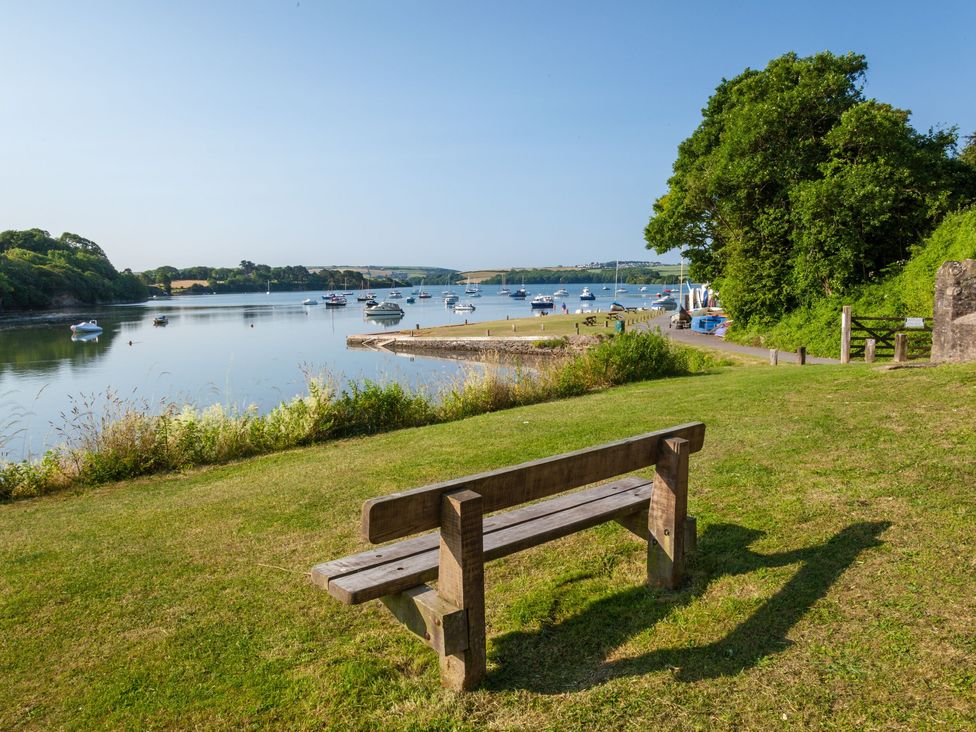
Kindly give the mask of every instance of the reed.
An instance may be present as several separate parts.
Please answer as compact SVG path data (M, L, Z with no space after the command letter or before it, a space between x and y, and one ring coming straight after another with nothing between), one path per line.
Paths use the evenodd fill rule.
M340 390L330 376L306 373L307 393L282 404L262 416L253 406L242 411L217 405L201 409L193 406L125 400L111 391L96 400L94 395L80 398L62 418L61 446L47 452L40 460L0 464L0 500L37 496L70 487L93 486L127 478L220 463L343 437L375 433L454 420L503 409L574 396L628 382L696 373L718 365L710 355L673 343L656 332L632 332L607 339L581 355L554 357L538 368L505 367L497 356L477 367L467 367L458 378L432 391L367 380L352 382Z

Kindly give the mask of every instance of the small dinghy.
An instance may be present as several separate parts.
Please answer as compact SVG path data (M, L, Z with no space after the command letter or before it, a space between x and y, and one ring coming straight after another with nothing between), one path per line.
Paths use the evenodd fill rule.
M70 330L75 334L96 333L100 333L104 330L98 325L96 320L88 320L90 321L83 322L70 326Z

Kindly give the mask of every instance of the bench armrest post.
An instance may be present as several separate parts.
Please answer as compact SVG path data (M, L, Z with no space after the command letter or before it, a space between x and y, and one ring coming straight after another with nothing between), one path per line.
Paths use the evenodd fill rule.
M659 452L653 489L648 514L648 585L676 589L683 579L685 559L685 527L687 515L688 463L690 448L688 441L682 438L671 438L663 442Z
M483 498L471 490L460 490L442 496L439 556L438 594L446 601L465 611L467 620L467 649L453 654L440 656L441 679L443 685L454 690L466 690L476 687L485 676L486 664L483 534Z

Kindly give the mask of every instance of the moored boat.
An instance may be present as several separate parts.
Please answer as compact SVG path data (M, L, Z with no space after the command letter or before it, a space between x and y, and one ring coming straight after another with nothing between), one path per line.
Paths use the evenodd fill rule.
M396 303L385 301L365 307L365 314L372 317L382 316L385 317L395 317L404 315L403 309Z
M475 305L468 303L463 303L459 302L453 305L454 312L472 312L476 310Z
M532 299L530 303L532 309L552 309L554 306L553 297L548 295L539 294Z
M591 301L596 299L595 295L588 287L584 287L581 293L580 298L581 301Z
M89 320L70 326L70 330L74 333L80 334L87 333L99 333L103 331L102 327L99 326L96 320Z
M169 319L168 321L168 316L164 315L160 315L153 318L153 326L164 326L168 325Z

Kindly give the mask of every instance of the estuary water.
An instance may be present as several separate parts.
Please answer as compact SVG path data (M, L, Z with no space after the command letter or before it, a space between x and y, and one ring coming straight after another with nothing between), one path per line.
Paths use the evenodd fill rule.
M350 334L488 320L532 315L529 302L498 295L499 286L483 286L479 298L468 298L463 286L451 288L463 301L476 305L476 312L455 313L443 305L440 287L427 287L434 297L407 305L408 288L398 301L407 313L402 320L365 318L362 305L352 295L346 308L326 308L321 291L224 295L180 296L131 305L98 307L77 311L0 317L0 459L19 460L37 456L63 441L73 421L103 414L110 396L128 402L157 405L161 402L207 406L217 403L238 408L254 405L263 412L306 391L304 373L328 373L338 382L366 378L435 388L471 365L458 360L346 349L345 338ZM626 285L628 292L615 294L598 283L588 285L598 299L585 304L578 299L584 285L564 285L570 294L556 300L556 308L607 310L614 299L630 307L648 304L662 287ZM69 325L94 318L103 329L99 336L73 340ZM560 285L526 285L529 292L552 294ZM153 317L166 314L170 323L164 327L153 326ZM313 307L301 304L307 297L321 303ZM378 301L390 291L376 291Z

